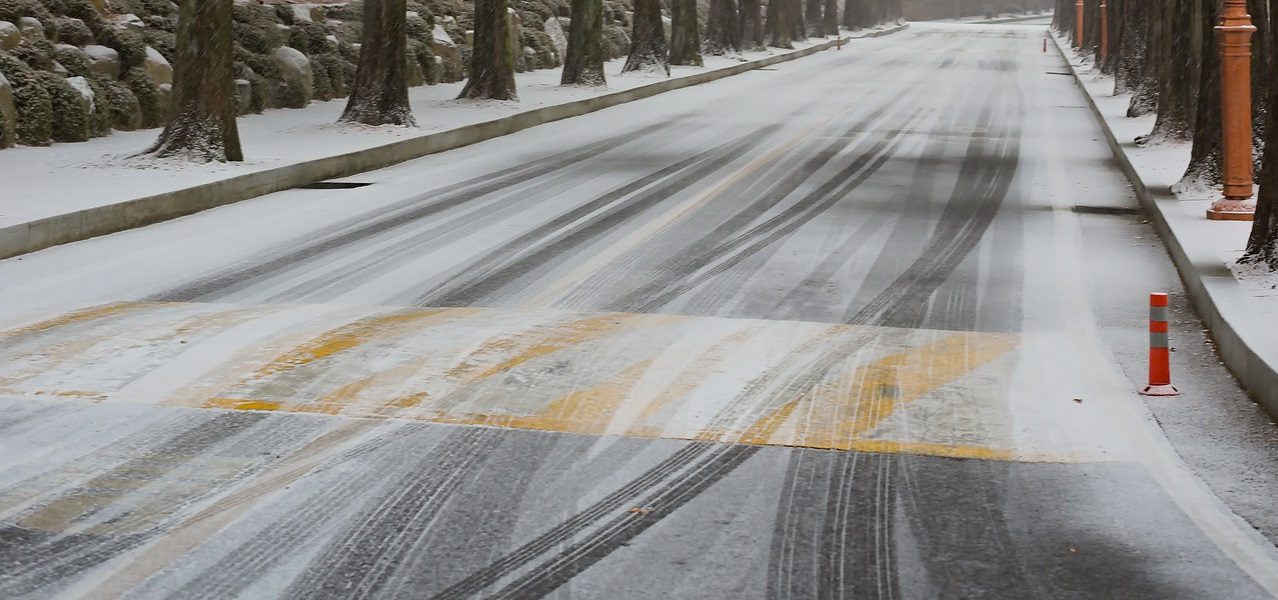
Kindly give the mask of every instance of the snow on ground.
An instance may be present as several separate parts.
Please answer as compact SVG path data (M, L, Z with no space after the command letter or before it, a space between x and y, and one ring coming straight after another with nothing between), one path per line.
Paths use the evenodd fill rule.
M1245 247L1251 227L1251 222L1227 222L1206 220L1205 211L1220 193L1220 187L1193 186L1187 189L1176 188L1177 195L1172 195L1173 186L1181 179L1190 160L1192 144L1164 142L1137 146L1135 138L1151 133L1156 117L1155 113L1134 119L1125 116L1131 94L1113 95L1114 79L1101 73L1071 50L1071 63L1079 72L1085 86L1146 186L1156 195L1164 195L1170 202L1159 202L1181 245L1192 247L1191 254L1212 256L1211 262L1197 266L1209 276L1225 276L1232 273L1253 303L1245 309L1250 313L1257 314L1271 324L1278 321L1278 274L1259 272L1252 268L1235 264Z
M379 146L402 139L434 133L534 109L642 86L666 78L652 73L620 74L624 58L607 62L608 85L606 89L559 85L560 69L544 70L516 74L519 102L455 100L464 82L410 88L410 97L418 128L370 127L335 123L345 106L345 99L314 103L303 109L277 109L239 118L238 124L246 161L236 164L195 165L179 161L134 158L156 140L159 129L123 132L82 143L52 145L48 147L18 147L0 153L0 228L97 206L107 205L291 164ZM705 67L671 67L672 78L725 67L787 51L771 49L732 57L706 56ZM824 38L795 43L796 50L820 44Z

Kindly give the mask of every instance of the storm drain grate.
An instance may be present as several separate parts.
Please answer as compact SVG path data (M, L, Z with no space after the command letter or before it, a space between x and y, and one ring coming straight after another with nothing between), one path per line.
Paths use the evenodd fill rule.
M1075 213L1085 214L1112 215L1127 216L1139 216L1143 215L1142 209L1134 207L1093 206L1081 205L1077 205L1072 208Z
M371 185L373 183L369 182L329 181L322 181L300 186L296 189L319 190L326 190L349 189L359 188Z

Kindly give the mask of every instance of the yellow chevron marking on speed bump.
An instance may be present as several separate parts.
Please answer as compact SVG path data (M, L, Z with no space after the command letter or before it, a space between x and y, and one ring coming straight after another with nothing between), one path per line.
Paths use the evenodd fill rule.
M850 450L849 443L877 427L897 410L972 370L999 358L1016 347L1018 341L1014 337L991 334L974 335L959 333L907 351L889 356L870 365L859 368L853 379L855 387L853 396L846 401L826 404L826 414L819 419L808 419L808 427L815 421L817 426L806 431L800 436L803 445ZM841 414L828 414L834 410Z
M909 405L952 383L962 386L967 374L1008 354L1020 343L1014 335L968 332L939 332L830 324L664 315L454 308L388 311L377 307L359 319L337 316L326 331L299 345L285 328L277 338L291 347L248 346L187 386L201 389L204 381L238 382L182 405L218 409L316 413L357 418L389 418L600 435L610 433L631 436L1007 460L1066 460L1059 457L1025 457L995 430L961 431L958 438L911 433L908 419L928 412L901 414ZM94 390L104 368L140 375L164 366L165 358L101 356L86 350L55 375L61 390L40 382L4 391L14 395L71 395L98 400L130 400ZM32 332L67 324L67 339L75 339L74 324L146 305L110 305L45 321ZM1002 408L1004 390L958 387L959 409ZM236 326L226 315L243 309L230 307L205 315L214 330ZM771 387L792 387L796 383L809 387L792 399L761 397ZM831 371L825 356L840 345L854 350ZM982 383L1010 372L1006 361L972 381ZM151 338L143 319L139 339ZM127 337L134 328L123 327L117 335ZM21 361L26 349L8 356ZM199 352L198 342L184 350ZM155 327L172 327L161 319Z

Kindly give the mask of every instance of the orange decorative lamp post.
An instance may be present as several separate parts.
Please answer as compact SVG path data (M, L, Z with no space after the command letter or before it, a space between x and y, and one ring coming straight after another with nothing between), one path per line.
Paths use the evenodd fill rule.
M1102 66L1107 62L1108 52L1108 8L1106 0L1101 0L1099 7L1100 15L1100 62Z
M1219 23L1215 28L1219 39L1221 60L1222 140L1223 162L1224 198L1217 200L1207 212L1208 219L1216 220L1252 220L1256 204L1253 198L1252 125L1251 105L1250 38L1256 30L1246 9L1245 0L1226 0Z
M1077 48L1081 49L1083 45L1084 27L1084 0L1076 0L1075 4L1076 12L1076 37L1075 44Z

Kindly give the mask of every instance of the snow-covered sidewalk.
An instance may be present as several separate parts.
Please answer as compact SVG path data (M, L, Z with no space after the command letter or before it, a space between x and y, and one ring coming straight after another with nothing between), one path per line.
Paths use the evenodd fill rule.
M455 101L463 83L410 88L410 97L418 128L385 127L375 128L335 123L345 105L345 99L314 103L301 110L276 109L240 118L238 124L246 161L235 164L193 165L177 162L132 159L156 139L159 129L114 133L107 137L74 144L57 144L47 147L20 147L0 152L0 230L48 218L177 191L327 157L363 151L555 105L560 105L668 80L660 74L620 73L624 58L607 63L608 88L560 87L560 69L517 73L518 102ZM765 52L749 52L739 57L706 57L706 67L672 67L671 80L732 67L776 55L797 52L834 40L830 38L796 43L794 50L771 49ZM844 36L850 38L878 34L880 30L869 30Z
M1245 247L1252 223L1208 220L1204 214L1220 190L1200 189L1173 194L1170 187L1181 178L1190 160L1190 143L1165 143L1142 148L1133 140L1152 131L1156 115L1133 118L1126 117L1130 94L1114 95L1114 80L1083 61L1060 38L1055 39L1070 61L1071 69L1099 115L1120 165L1124 168L1176 264L1199 313L1210 329L1225 363L1251 393L1267 407L1271 414L1278 415L1278 274L1239 268L1235 263Z

